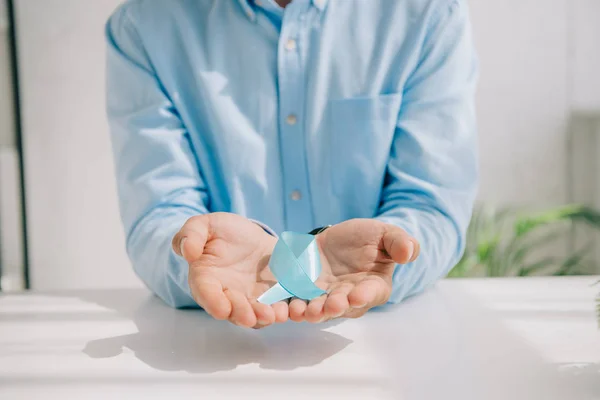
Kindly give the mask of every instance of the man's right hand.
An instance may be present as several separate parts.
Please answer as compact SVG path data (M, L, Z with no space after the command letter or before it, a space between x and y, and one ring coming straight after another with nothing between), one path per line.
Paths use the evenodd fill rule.
M277 303L271 306L257 302L256 298L277 282L268 267L268 263L277 239L266 232L258 225L239 215L227 213L211 213L190 218L173 239L172 244L174 251L189 263L189 283L194 300L207 312L215 318L221 320L227 319L234 324L246 327L262 327L278 322L285 322L288 317L288 306L286 302Z

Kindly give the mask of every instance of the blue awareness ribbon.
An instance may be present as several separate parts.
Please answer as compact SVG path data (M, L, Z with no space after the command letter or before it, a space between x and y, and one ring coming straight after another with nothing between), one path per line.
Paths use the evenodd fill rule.
M314 235L304 234L286 231L282 233L275 246L268 265L278 282L258 298L259 302L269 305L295 296L305 300L310 300L327 293L314 284L321 272L321 263L319 250Z

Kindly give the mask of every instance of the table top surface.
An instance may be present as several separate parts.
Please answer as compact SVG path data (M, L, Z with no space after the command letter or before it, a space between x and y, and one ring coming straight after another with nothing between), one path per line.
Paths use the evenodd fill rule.
M471 280L444 280L423 294L396 306L383 307L355 320L340 320L318 325L290 322L261 330L244 329L212 319L200 310L172 310L144 290L124 290L10 294L0 296L0 399L105 399L109 398L296 399L600 399L600 332L595 314L596 277Z

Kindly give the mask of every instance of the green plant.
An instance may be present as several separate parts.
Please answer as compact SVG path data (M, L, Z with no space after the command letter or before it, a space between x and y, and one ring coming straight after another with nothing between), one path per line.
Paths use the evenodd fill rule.
M507 208L498 210L479 206L475 211L468 230L466 248L463 256L448 277L485 276L489 277L543 275L575 275L592 271L592 266L586 261L586 257L592 249L592 242L571 253L561 255L561 251L556 247L565 242L574 224L586 224L600 231L600 212L582 205L567 205L541 212L527 213L521 210ZM565 245L562 253L567 250Z

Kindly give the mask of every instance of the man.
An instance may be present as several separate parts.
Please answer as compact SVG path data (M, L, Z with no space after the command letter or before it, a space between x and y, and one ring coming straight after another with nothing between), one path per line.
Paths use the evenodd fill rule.
M473 95L477 72L465 0L169 0L133 0L120 7L107 23L108 55L108 105L122 217L127 235L127 249L137 275L161 298L174 308L200 306L213 316L246 327L262 327L287 320L317 322L333 318L362 316L369 308L413 296L446 274L460 258L476 189L477 169ZM331 225L316 236L323 270L316 284L328 293L308 302L298 299L266 306L255 299L276 282L268 265L278 234L284 231L306 232Z

